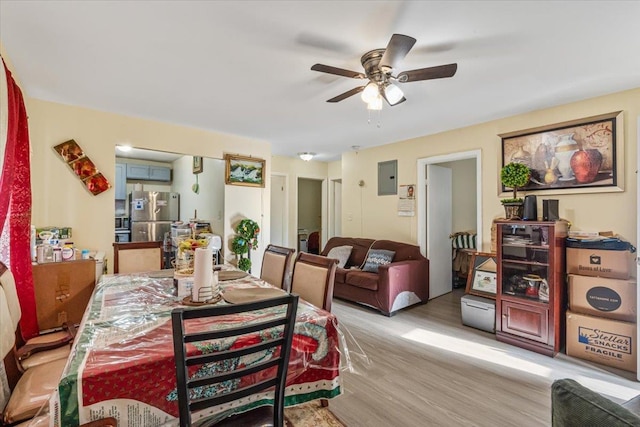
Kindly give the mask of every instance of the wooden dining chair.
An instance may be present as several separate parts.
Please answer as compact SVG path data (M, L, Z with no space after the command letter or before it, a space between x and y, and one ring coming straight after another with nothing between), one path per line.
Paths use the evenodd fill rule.
M7 297L7 306L12 319L11 320L13 328L8 328L15 332L15 345L13 351L19 371L22 372L30 368L56 360L68 358L71 345L75 336L75 326L68 323L63 324L61 330L40 335L31 338L26 341L23 338L20 328L19 320L21 316L21 310L17 295L17 288L13 274L10 270L4 263L0 262L0 284Z
M308 302L327 311L331 311L335 276L338 260L308 253L300 252L297 257L294 266L291 287L291 292L295 293Z
M0 354L9 389L11 394L3 410L0 425L8 425L32 418L48 400L50 395L56 389L67 360L67 356L49 358L41 363L26 370L18 366L17 351L22 339L19 329L19 323L22 313L18 301L14 278L9 268L0 262ZM31 343L31 353L46 353L37 351L38 345ZM43 350L54 348L53 344L51 344ZM66 342L61 344L68 348L70 344Z
M193 412L234 401L274 387L273 406L257 408L222 420L217 426L261 426L272 422L274 427L282 427L284 422L284 395L289 358L293 336L298 300L298 295L288 294L286 296L242 304L223 305L200 308L177 308L172 311L172 321L180 426L185 427L191 426ZM227 341L247 334L264 337L261 341L236 348L232 346L222 351L202 354L194 348L195 343L206 342L209 347L212 341L223 339ZM244 326L238 326L231 321L226 328L223 316L275 308L283 306L283 310L274 310L272 315L261 315L259 319ZM211 370L189 378L189 368L196 366L201 367L215 362L221 366L229 366L229 370L218 372ZM193 393L195 388L202 392L202 387L215 387L217 384L220 390L216 393ZM238 368L237 358L247 356L256 360L249 365L240 364ZM229 387L229 385L251 377L259 380L247 380L242 387ZM210 323L193 320L209 318L217 323L213 330ZM265 352L273 351L273 358L264 358ZM273 334L274 328L282 328L282 334Z
M136 273L140 272L161 270L163 267L163 242L140 242L118 243L113 243L114 251L114 273Z
M307 244L307 249L308 253L315 254L319 254L320 252L320 235L318 231L313 231L315 232L310 233L308 237Z
M260 278L265 281L274 286L289 291L289 276L291 260L292 257L295 252L295 249L278 246L270 244L265 250L262 263Z

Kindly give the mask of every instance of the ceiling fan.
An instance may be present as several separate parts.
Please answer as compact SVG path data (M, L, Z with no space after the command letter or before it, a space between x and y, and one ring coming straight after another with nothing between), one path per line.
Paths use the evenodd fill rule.
M386 48L370 50L361 57L361 62L364 69L364 73L321 64L312 65L311 70L362 80L366 79L370 80L366 85L357 87L332 98L326 101L333 103L341 101L363 91L362 98L367 104L370 110L381 110L383 98L391 106L398 105L406 100L402 91L395 83L402 83L451 77L458 71L456 63L401 72L393 75L399 64L409 52L416 42L415 38L400 34L393 34Z

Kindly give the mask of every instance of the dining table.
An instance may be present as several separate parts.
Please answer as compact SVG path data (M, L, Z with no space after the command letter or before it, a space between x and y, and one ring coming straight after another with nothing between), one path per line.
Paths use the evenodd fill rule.
M172 269L145 273L103 275L93 292L81 322L67 363L57 388L49 402L50 426L69 427L107 417L115 417L120 427L148 427L178 425L178 410L171 314L173 309L189 304L188 299L178 295ZM292 406L318 399L331 399L341 395L340 359L342 343L337 319L333 314L299 299L285 392L285 406ZM258 295L266 295L264 289L277 289L262 280L225 264L220 272L221 299L215 304L226 304L240 301L227 302L224 295L250 296L253 291ZM207 409L206 416L222 418L251 409L259 399L251 397ZM251 321L250 317L242 316L236 321L241 325ZM234 346L248 345L252 340L239 340ZM252 360L246 360L241 363L250 364Z

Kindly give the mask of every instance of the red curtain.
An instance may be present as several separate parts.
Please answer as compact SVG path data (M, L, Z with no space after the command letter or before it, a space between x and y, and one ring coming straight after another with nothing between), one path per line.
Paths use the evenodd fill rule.
M23 337L27 339L37 335L39 331L36 314L30 247L31 205L30 163L29 148L28 121L22 93L3 61L3 65L7 79L8 117L6 141L2 171L0 178L0 222L3 226L2 235L9 234L9 246L0 247L0 255L9 266L15 278L22 314L20 323ZM8 226L8 230L3 228Z

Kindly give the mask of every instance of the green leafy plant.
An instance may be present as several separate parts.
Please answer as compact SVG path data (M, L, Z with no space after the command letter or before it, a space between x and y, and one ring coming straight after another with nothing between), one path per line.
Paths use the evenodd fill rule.
M517 189L526 186L530 179L530 170L525 164L512 162L506 165L501 169L500 176L502 184L506 187L513 189L513 198L503 199L500 203L521 203L524 199L517 197Z
M250 258L251 250L258 248L258 238L260 230L259 226L255 221L248 219L242 219L235 228L237 234L232 241L232 251L239 257L238 262L238 268L245 272L249 272L251 268L251 260Z

